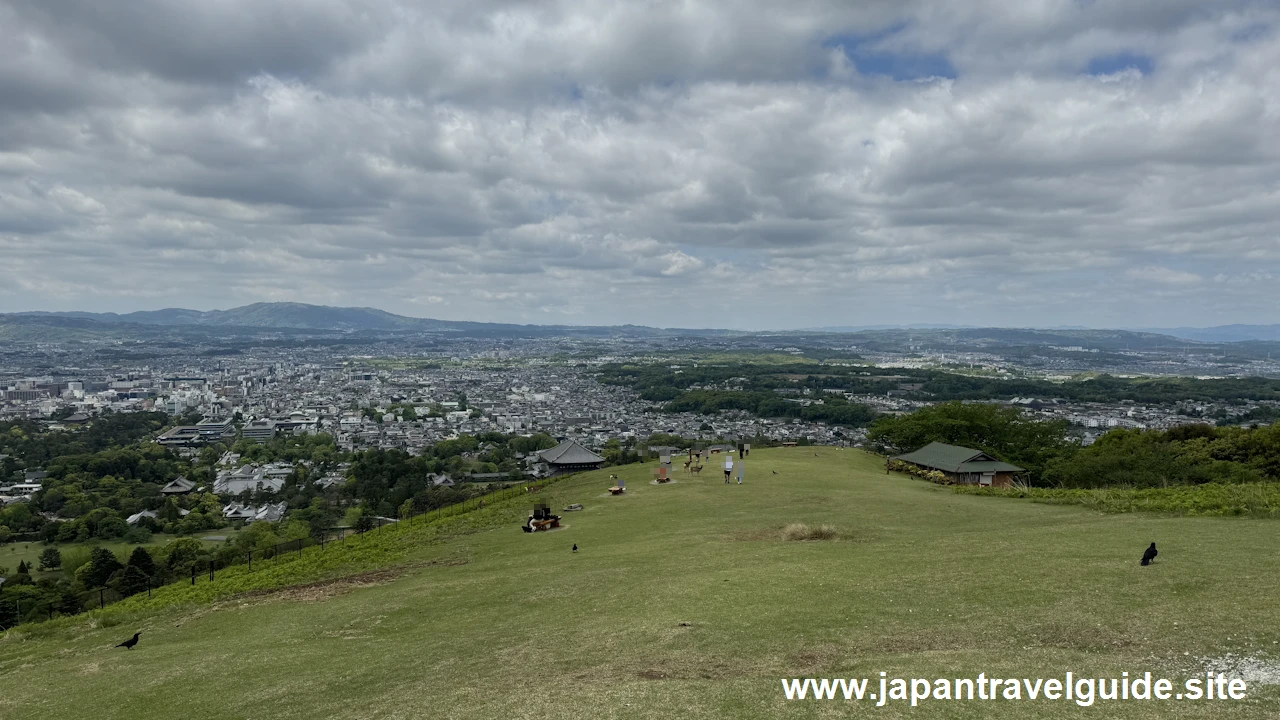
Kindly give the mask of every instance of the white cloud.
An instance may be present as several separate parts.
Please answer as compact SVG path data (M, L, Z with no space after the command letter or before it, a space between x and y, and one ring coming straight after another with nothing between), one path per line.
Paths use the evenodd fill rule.
M1280 291L1262 282L1237 295L1201 277L1241 278L1280 256L1280 149L1273 133L1280 118L1280 10L1244 0L1206 7L1186 0L1097 3L989 0L943 6L926 2L664 3L634 6L583 0L450 2L424 9L395 1L219 2L184 14L152 1L107 14L88 0L11 0L0 12L0 252L23 277L25 292L2 295L0 310L228 305L266 298L373 306L483 320L717 325L727 312L761 326L927 321L1014 324L1187 324L1200 312L1264 322ZM147 295L119 276L145 273ZM726 282L753 294L726 300ZM1091 297L1088 308L1057 299Z
M1198 274L1175 270L1169 268L1156 266L1147 266L1139 268L1133 268L1126 271L1126 275L1135 280L1168 285L1193 285L1201 283L1204 279Z

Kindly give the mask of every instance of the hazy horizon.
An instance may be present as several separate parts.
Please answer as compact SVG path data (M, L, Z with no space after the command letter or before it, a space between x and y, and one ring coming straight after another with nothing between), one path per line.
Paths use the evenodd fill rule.
M879 329L999 329L1072 330L1105 330L1146 331L1164 329L1209 329L1230 325L1247 325L1266 326L1275 324L1224 323L1220 326L1172 325L1161 328L1150 326L1110 327L1082 325L990 325L920 322L916 323L870 323L864 324L846 323L827 325L799 325L788 327L749 327L722 325L651 325L647 327L666 329L686 329L727 330L749 332L840 331L846 327L858 330ZM125 316L138 312L178 311L221 312L237 309L243 306L209 307L203 308L174 306L155 309L119 312L80 309L72 310L50 310L0 311L0 315L41 313L58 314L80 313ZM598 323L553 322L527 323L510 320L480 320L464 317L444 317L421 314L391 313L404 317L416 319L509 324L584 326L606 326L641 325L637 323ZM328 306L292 301L269 301L284 304L298 304L339 309L367 309L384 312L392 312L373 306Z

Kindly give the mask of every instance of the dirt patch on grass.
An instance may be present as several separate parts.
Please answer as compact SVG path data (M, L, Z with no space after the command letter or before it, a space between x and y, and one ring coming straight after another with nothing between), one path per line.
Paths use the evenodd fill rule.
M282 588L250 592L234 597L222 604L246 605L249 600L272 600L276 599L306 602L321 601L359 589L381 585L394 581L414 570L434 566L461 566L469 561L465 558L444 558L423 563L404 564L332 579Z
M788 665L795 667L797 672L805 673L822 670L836 666L848 656L848 650L838 645L828 644L807 649L788 657Z
M877 538L874 532L868 529L854 530L837 529L829 525L821 525L813 526L801 524L741 530L723 535L722 540L730 542L782 541L804 541L821 540L839 542L867 543ZM822 533L822 527L835 532L835 537L804 537L805 534ZM788 529L798 526L806 530L796 531L801 537L787 537Z
M639 672L636 676L646 680L663 680L670 679L670 677L665 671L659 670L652 669Z

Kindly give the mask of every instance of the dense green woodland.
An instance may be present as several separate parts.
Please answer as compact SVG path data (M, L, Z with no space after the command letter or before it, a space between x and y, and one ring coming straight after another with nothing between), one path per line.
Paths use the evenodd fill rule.
M1188 401L1209 402L1280 400L1280 380L1257 378L1196 379L1192 378L1122 378L1106 375L1061 383L1030 379L1000 379L959 374L938 370L909 370L804 362L779 364L736 362L715 364L645 365L604 365L599 376L600 382L631 387L644 399L661 403L666 411L712 413L727 409L744 410L763 417L800 418L852 426L865 425L875 417L872 409L821 392L828 389L865 394L883 394L890 391L901 391L909 398L935 401L1012 399L1016 397L1059 398L1080 402L1116 402L1128 400L1151 404L1169 404ZM807 399L824 399L824 405L803 407L774 392L780 389L808 391ZM899 388L919 384L921 388L903 391Z
M1088 447L1081 447L1067 435L1065 424L1032 420L1015 409L983 404L952 402L925 408L910 415L880 418L869 428L868 439L889 454L907 453L935 441L980 449L1000 459L1026 468L1025 481L1034 486L1077 489L1106 488L1154 488L1176 486L1280 482L1280 425L1253 428L1186 425L1165 431L1113 430Z
M378 517L400 517L455 504L482 495L493 486L463 482L454 487L433 487L433 474L508 473L507 481L523 479L522 456L557 444L545 433L527 437L488 433L440 442L418 458L399 451L339 452L331 436L324 433L277 437L263 444L244 440L207 446L191 461L149 440L172 423L162 412L104 415L83 427L52 431L40 423L21 421L0 424L0 441L7 456L3 477L18 476L17 470L42 464L48 475L31 503L19 502L0 508L0 545L13 541L46 543L39 567L0 567L5 583L0 592L0 626L12 626L20 609L23 621L73 613L99 602L119 599L187 575L193 567L218 568L244 561L251 550L262 557L280 543L331 537L335 525L367 530ZM240 454L240 463L285 461L296 465L280 492L248 492L232 499L211 494L221 456L228 451ZM217 545L188 536L228 526L221 507L232 500L256 504L286 502L290 510L282 523L254 523ZM198 490L182 497L164 497L159 489L180 474L195 482ZM105 547L80 544L122 540L139 545L126 557L117 557ZM339 467L344 462L346 481L323 489L313 482ZM639 456L616 446L605 450L614 462L637 461ZM155 548L143 547L154 533L184 536ZM124 519L144 509L157 514L130 527Z
M8 476L21 460L26 467L41 467L57 457L85 454L128 445L150 436L169 425L171 419L163 412L116 413L106 412L84 427L67 431L48 431L38 422L31 420L0 421L0 454L11 456L2 476Z

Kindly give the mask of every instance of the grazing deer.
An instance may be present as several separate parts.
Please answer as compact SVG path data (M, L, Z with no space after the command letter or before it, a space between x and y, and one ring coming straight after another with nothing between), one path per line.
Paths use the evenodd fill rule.
M689 471L692 463L692 459L690 459L683 463L683 469L687 472Z
M701 473L700 472L702 468L702 465L695 465L690 468L690 471L695 474Z

